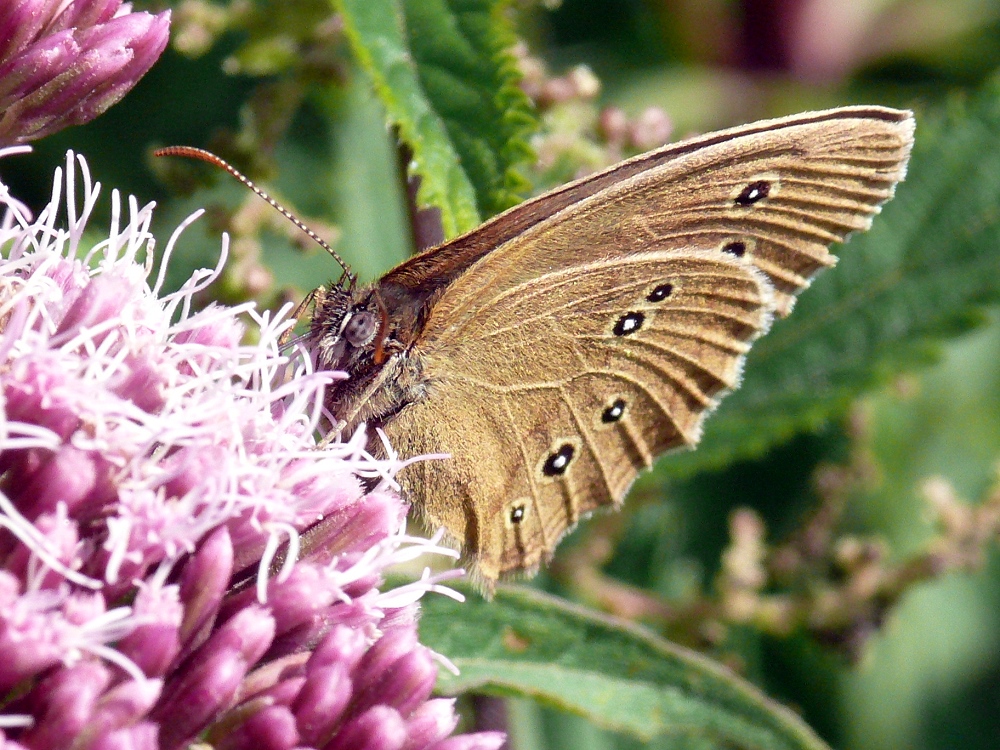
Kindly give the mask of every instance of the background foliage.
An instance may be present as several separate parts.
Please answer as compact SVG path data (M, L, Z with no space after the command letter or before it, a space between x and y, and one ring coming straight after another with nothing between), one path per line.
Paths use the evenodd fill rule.
M152 163L151 149L174 142L209 147L234 162L326 235L366 280L384 272L428 236L409 198L437 207L445 234L461 232L525 195L632 152L666 122L651 106L670 117L673 137L800 110L860 102L912 107L918 114L917 143L909 178L870 232L838 251L842 262L803 296L793 314L755 347L743 386L708 423L704 445L694 453L668 457L640 482L622 514L591 520L564 544L551 571L527 585L627 618L721 661L797 712L832 746L846 748L994 748L1000 725L1000 563L990 514L962 510L951 491L978 507L994 507L1000 446L1000 330L992 304L1000 290L1000 87L1000 3L989 0L573 0L500 4L478 0L345 0L336 7L320 0L215 3L187 1L174 5L174 46L126 100L93 123L38 142L35 154L3 165L18 194L39 205L67 147L83 152L101 182L158 203L162 237L196 206L210 206L210 219L188 234L171 265L173 279L214 261L220 228L236 238L223 296L277 305L338 274L325 254L303 245L272 213L233 183L184 163ZM454 658L499 653L503 658L464 664L466 682L442 680L441 690L507 695L507 702L467 698L470 721L506 724L517 748L706 747L722 742L756 747L815 746L791 714L722 676L713 688L714 667L643 632L514 589L489 606L427 602L423 638ZM675 717L689 708L700 731L659 733L643 707ZM635 129L623 141L602 109L618 106ZM603 690L624 719L599 710ZM516 85L518 65L529 71L526 97ZM528 46L518 62L507 51L518 37ZM569 636L594 648L557 648ZM529 663L535 672L514 672L512 662ZM422 179L407 186L404 166Z

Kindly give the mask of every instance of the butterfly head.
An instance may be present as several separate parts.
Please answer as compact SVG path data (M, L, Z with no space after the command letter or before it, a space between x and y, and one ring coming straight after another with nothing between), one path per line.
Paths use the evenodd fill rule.
M312 320L310 333L319 366L323 369L340 369L352 371L360 360L369 358L376 364L380 364L384 358L384 342L386 334L386 312L377 291L347 289L337 286L329 290L321 287L314 292L315 310Z

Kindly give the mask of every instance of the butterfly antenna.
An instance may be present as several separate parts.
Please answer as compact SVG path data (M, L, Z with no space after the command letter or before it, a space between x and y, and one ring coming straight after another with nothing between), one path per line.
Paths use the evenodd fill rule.
M268 203L299 229L324 249L342 267L342 273L337 285L343 287L346 280L348 290L353 290L357 282L357 277L351 271L348 265L336 251L327 242L242 173L223 159L208 151L199 148L187 146L170 146L153 151L155 156L180 156L200 160L223 169Z

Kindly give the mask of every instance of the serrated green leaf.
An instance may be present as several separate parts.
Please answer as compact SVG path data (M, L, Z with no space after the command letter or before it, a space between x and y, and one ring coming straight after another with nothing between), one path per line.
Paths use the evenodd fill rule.
M795 714L764 696L756 688L705 657L675 646L642 628L588 611L531 589L500 587L492 603L473 595L463 604L439 597L424 599L420 627L421 641L453 661L462 673L457 676L442 670L437 688L448 695L471 690L502 695L529 697L588 718L601 727L627 733L644 740L669 736L701 739L715 747L764 749L827 748Z
M403 11L399 0L337 0L336 4L344 17L345 30L359 61L372 77L376 92L386 109L389 121L398 128L399 136L414 151L410 169L422 177L417 199L422 206L437 206L441 211L441 220L445 234L450 237L476 226L480 220L473 187L461 165L444 123L423 91L407 39Z
M495 0L405 0L404 5L410 42L424 89L444 121L476 192L478 205L482 216L492 215L517 203L528 184L516 167L534 157L526 139L538 125L527 96L518 86L520 76L510 51L516 40L502 13L506 3Z
M535 125L529 102L517 86L518 73L508 51L514 40L496 0L337 0L355 54L372 78L391 122L398 127L401 139L414 151L410 169L421 176L418 203L440 207L445 235L451 237L478 226L482 218L515 204L525 182L516 169L530 154L526 138Z
M695 452L672 457L663 468L672 475L683 475L756 455L796 433L810 429L839 414L863 391L903 370L935 358L935 344L977 324L981 304L1000 296L1000 88L990 88L974 101L947 115L919 116L914 150L907 177L868 233L857 236L836 252L841 258L836 268L826 272L801 296L790 318L776 322L771 332L753 347L747 361L743 384L706 423L705 438Z

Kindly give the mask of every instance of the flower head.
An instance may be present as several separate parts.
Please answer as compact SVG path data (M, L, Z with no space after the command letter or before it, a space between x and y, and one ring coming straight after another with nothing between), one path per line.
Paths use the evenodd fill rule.
M70 155L50 203L34 220L0 182L0 201L6 208L0 224L0 590L0 693L8 695L0 719L0 737L29 748L181 748L202 740L223 748L434 748L497 748L503 737L492 733L451 737L456 721L451 701L429 699L437 671L435 655L417 641L415 601L454 572L383 592L383 569L427 551L445 552L432 541L404 535L405 508L392 488L399 462L366 455L364 434L317 451L314 435L330 373L312 372L307 358L289 357L278 343L290 320L257 311L252 304L193 310L192 298L216 277L219 269L197 272L178 292L161 295L163 268L178 235L170 238L159 273L152 277L151 207L129 200L126 218L117 192L112 194L114 214L108 239L88 248L82 237L101 186L92 184L84 160ZM242 344L247 326L256 328L255 344ZM309 527L309 543L300 546L300 533Z
M151 67L165 48L168 40L170 12L166 11L154 16L144 12L131 12L131 6L118 0L19 0L0 4L0 145L23 143L52 133L66 127L91 121L121 99Z

